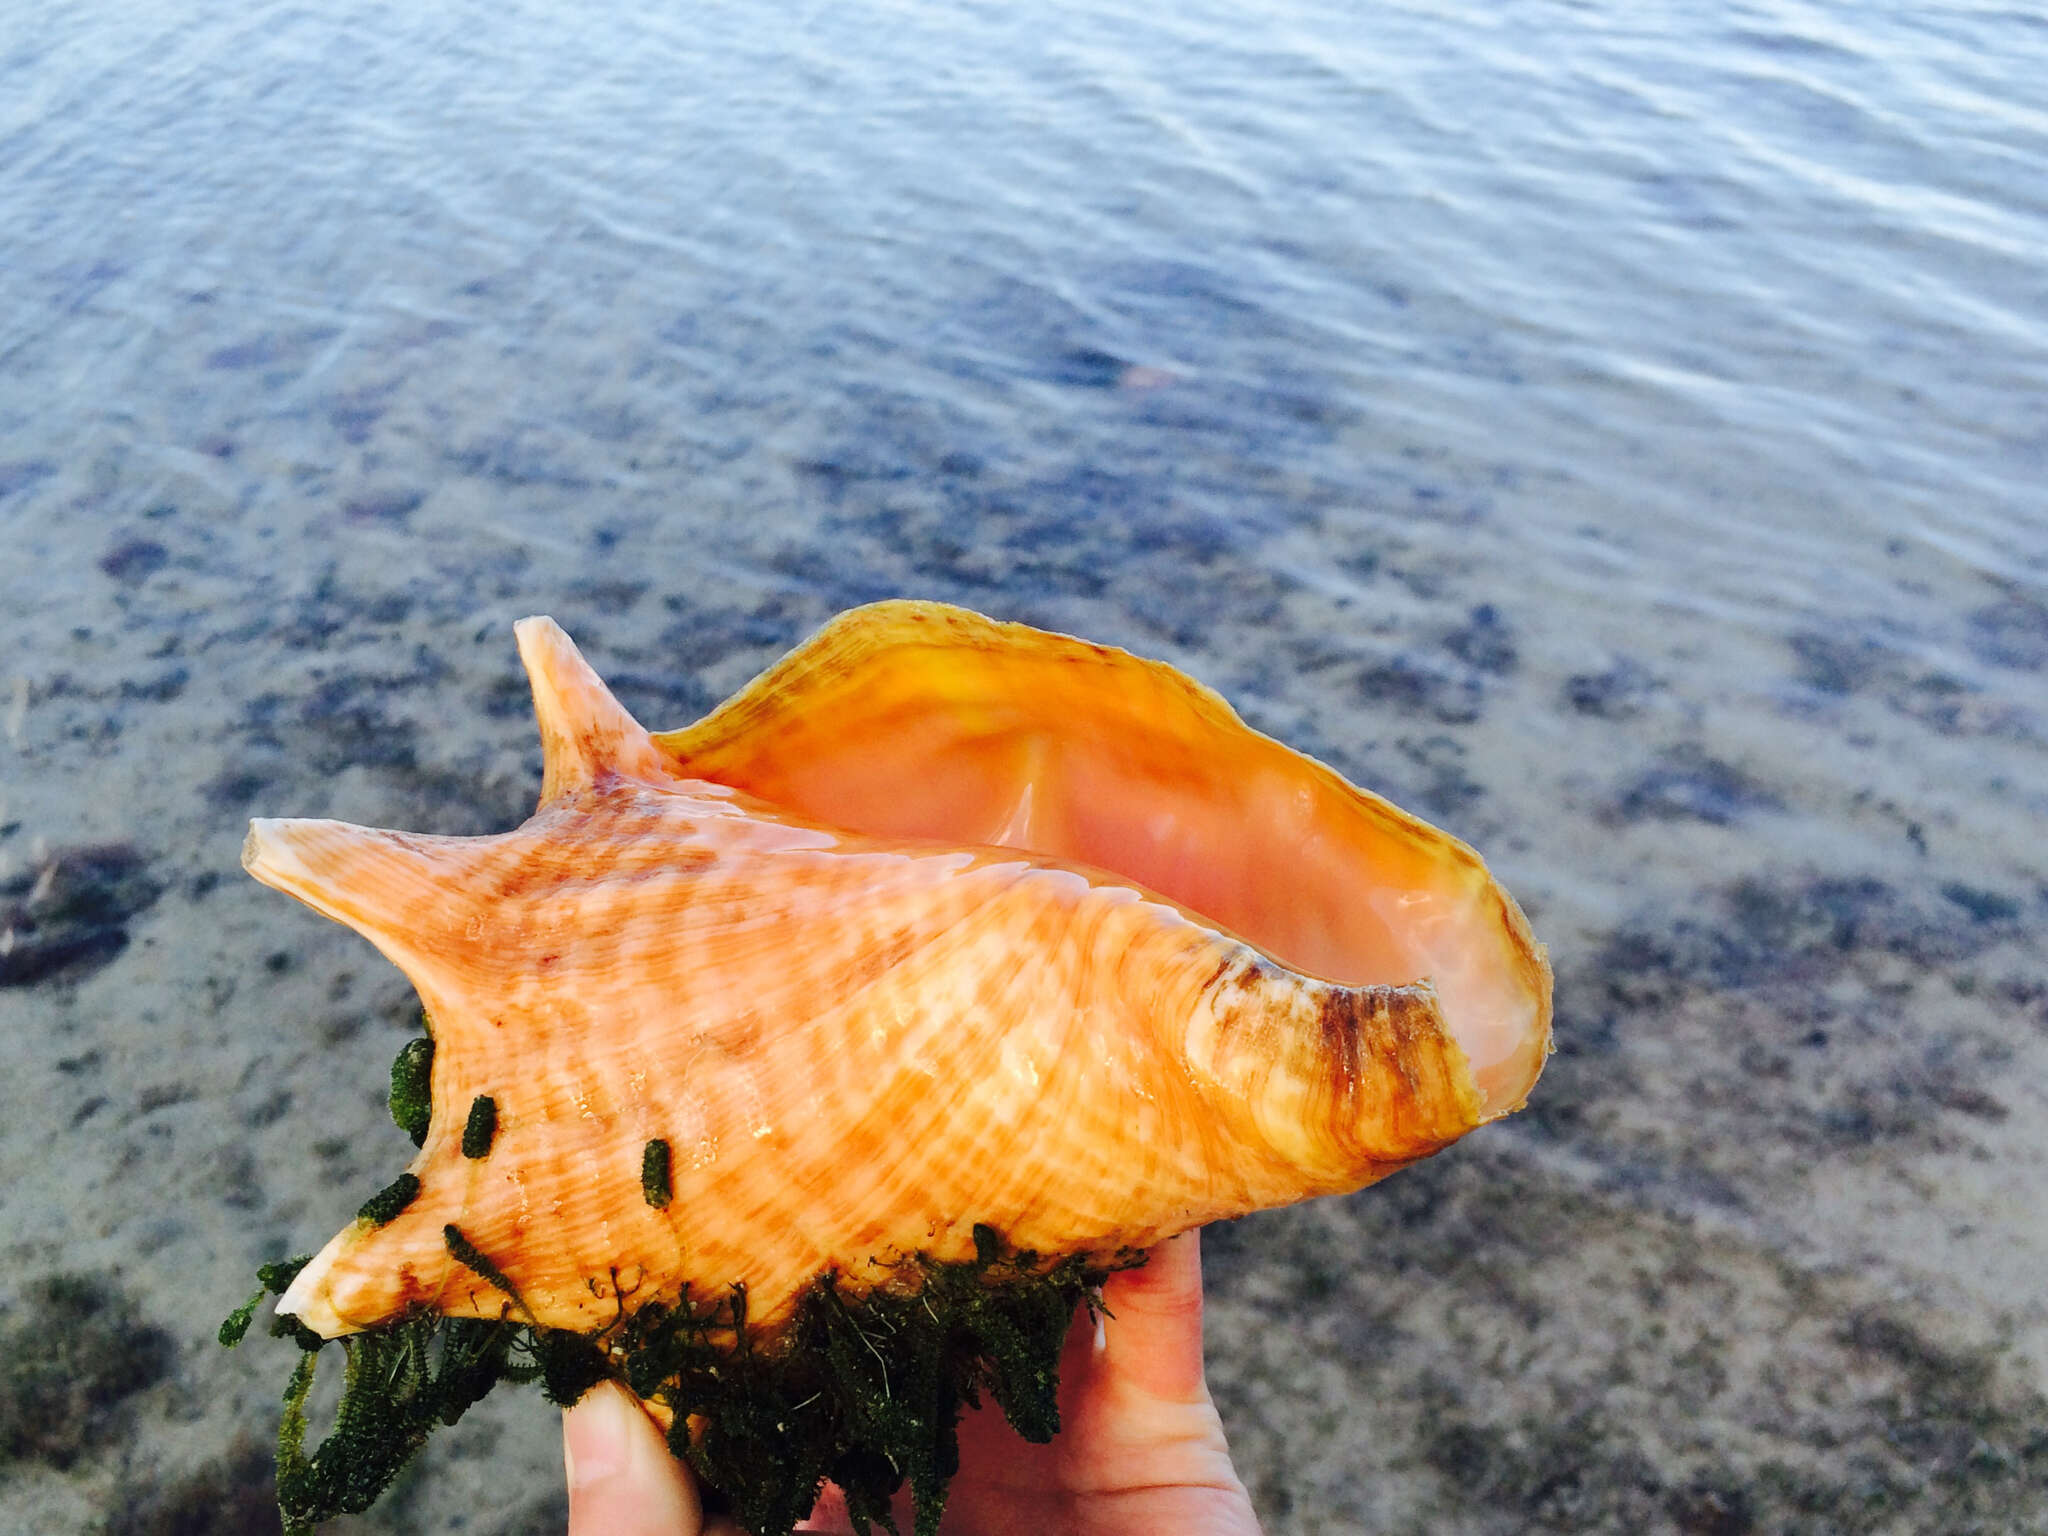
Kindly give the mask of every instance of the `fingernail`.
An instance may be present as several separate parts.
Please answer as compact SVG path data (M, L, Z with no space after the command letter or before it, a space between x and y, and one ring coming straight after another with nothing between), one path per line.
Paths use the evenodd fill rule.
M571 1490L590 1486L625 1472L632 1457L635 1409L618 1386L608 1382L595 1386L564 1416L564 1452L567 1481Z

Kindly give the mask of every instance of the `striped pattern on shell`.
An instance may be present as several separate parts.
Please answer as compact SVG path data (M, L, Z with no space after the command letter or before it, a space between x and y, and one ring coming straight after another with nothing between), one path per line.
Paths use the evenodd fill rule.
M905 1258L970 1258L977 1222L1046 1257L1135 1251L1201 1223L1364 1185L1520 1105L1549 1050L1550 971L1520 912L1469 848L1246 727L1219 698L1161 663L934 604L898 602L852 611L693 728L654 737L629 718L550 619L517 625L546 751L541 807L517 831L481 838L425 837L312 820L254 822L243 857L252 874L369 937L418 988L436 1043L417 1198L386 1224L349 1226L303 1271L279 1306L327 1337L371 1327L420 1305L455 1315L501 1316L506 1294L450 1255L443 1228L456 1225L543 1326L595 1332L645 1301L747 1286L749 1327L771 1334L814 1276L886 1285ZM483 1157L463 1156L465 1119L478 1095L495 1100L495 1132ZM657 1208L642 1183L653 1141L668 1144L670 1200Z

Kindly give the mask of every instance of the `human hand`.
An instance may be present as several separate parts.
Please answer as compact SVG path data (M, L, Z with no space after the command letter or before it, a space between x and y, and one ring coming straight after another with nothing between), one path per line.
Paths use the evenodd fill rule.
M739 1527L726 1518L705 1518L696 1479L669 1451L663 1432L628 1390L609 1379L588 1390L564 1415L564 1457L568 1484L570 1536L744 1536Z
M1157 1248L1144 1268L1112 1274L1103 1290L1108 1316L1096 1326L1080 1311L1066 1341L1061 1364L1061 1432L1047 1446L1023 1442L992 1403L965 1415L960 1426L961 1470L952 1482L943 1528L949 1536L985 1536L1020 1531L1075 1536L1171 1533L1175 1536L1259 1536L1257 1520L1231 1460L1203 1372L1199 1237L1192 1231ZM738 1536L738 1528L725 1519L705 1520L693 1477L667 1450L658 1429L623 1388L606 1382L565 1414L565 1444L570 1470L570 1536ZM802 1530L837 1534L852 1530L837 1490L830 1486ZM898 1524L909 1529L908 1493L898 1497Z

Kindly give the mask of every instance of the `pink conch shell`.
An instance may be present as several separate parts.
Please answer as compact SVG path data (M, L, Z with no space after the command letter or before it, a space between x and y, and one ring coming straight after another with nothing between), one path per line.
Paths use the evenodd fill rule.
M1549 1049L1550 971L1520 912L1469 848L1245 726L1217 696L1160 663L935 604L895 602L849 612L693 728L652 737L620 707L551 619L517 625L546 751L540 809L517 831L477 839L417 836L312 820L253 822L243 860L253 875L368 936L417 986L437 1042L417 1198L385 1225L351 1224L305 1268L280 1305L324 1336L371 1327L419 1304L453 1314L501 1316L507 1293L450 1255L449 1224L497 1268L535 1323L593 1332L644 1300L747 1286L749 1326L771 1331L817 1275L876 1285L907 1257L968 1258L976 1222L1044 1256L1132 1251L1204 1222L1362 1186L1520 1105ZM486 1157L463 1155L464 1117L479 1094L496 1100L498 1129ZM657 1139L670 1147L672 1199L657 1209L643 1190L643 1152Z

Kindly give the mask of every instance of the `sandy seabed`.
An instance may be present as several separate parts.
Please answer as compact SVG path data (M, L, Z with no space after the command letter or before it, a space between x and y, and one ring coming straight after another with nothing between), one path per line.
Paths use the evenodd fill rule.
M318 487L289 504L232 510L282 448L234 440L188 453L147 515L94 521L90 470L16 472L1 701L0 901L15 939L0 961L3 1528L54 1533L272 1529L266 1461L290 1347L258 1335L230 1355L211 1336L261 1258L316 1247L410 1156L383 1107L384 1069L416 1018L404 981L363 942L245 880L236 859L250 813L328 816L466 834L514 825L538 791L538 755L508 625L525 611L553 612L650 725L687 720L846 604L888 592L941 596L1169 658L1226 692L1254 722L1473 840L1524 902L1558 967L1558 1052L1525 1113L1368 1192L1249 1219L1208 1235L1211 1374L1241 1466L1271 1531L2015 1532L2048 1523L2048 1134L2048 826L2042 698L2048 612L1976 576L1922 564L1898 577L1908 620L1979 660L1960 678L1852 612L1831 628L1730 626L1654 601L1589 608L1519 570L1515 537L1450 472L1410 505L1205 544L1192 530L1050 511L950 523L804 463L775 462L790 516L747 522L624 507L595 534L477 518L490 497L563 505L601 471L575 457L414 477L341 448ZM433 1444L362 1530L544 1532L563 1523L555 1423L537 1395L503 1392ZM939 498L975 472L933 468Z

